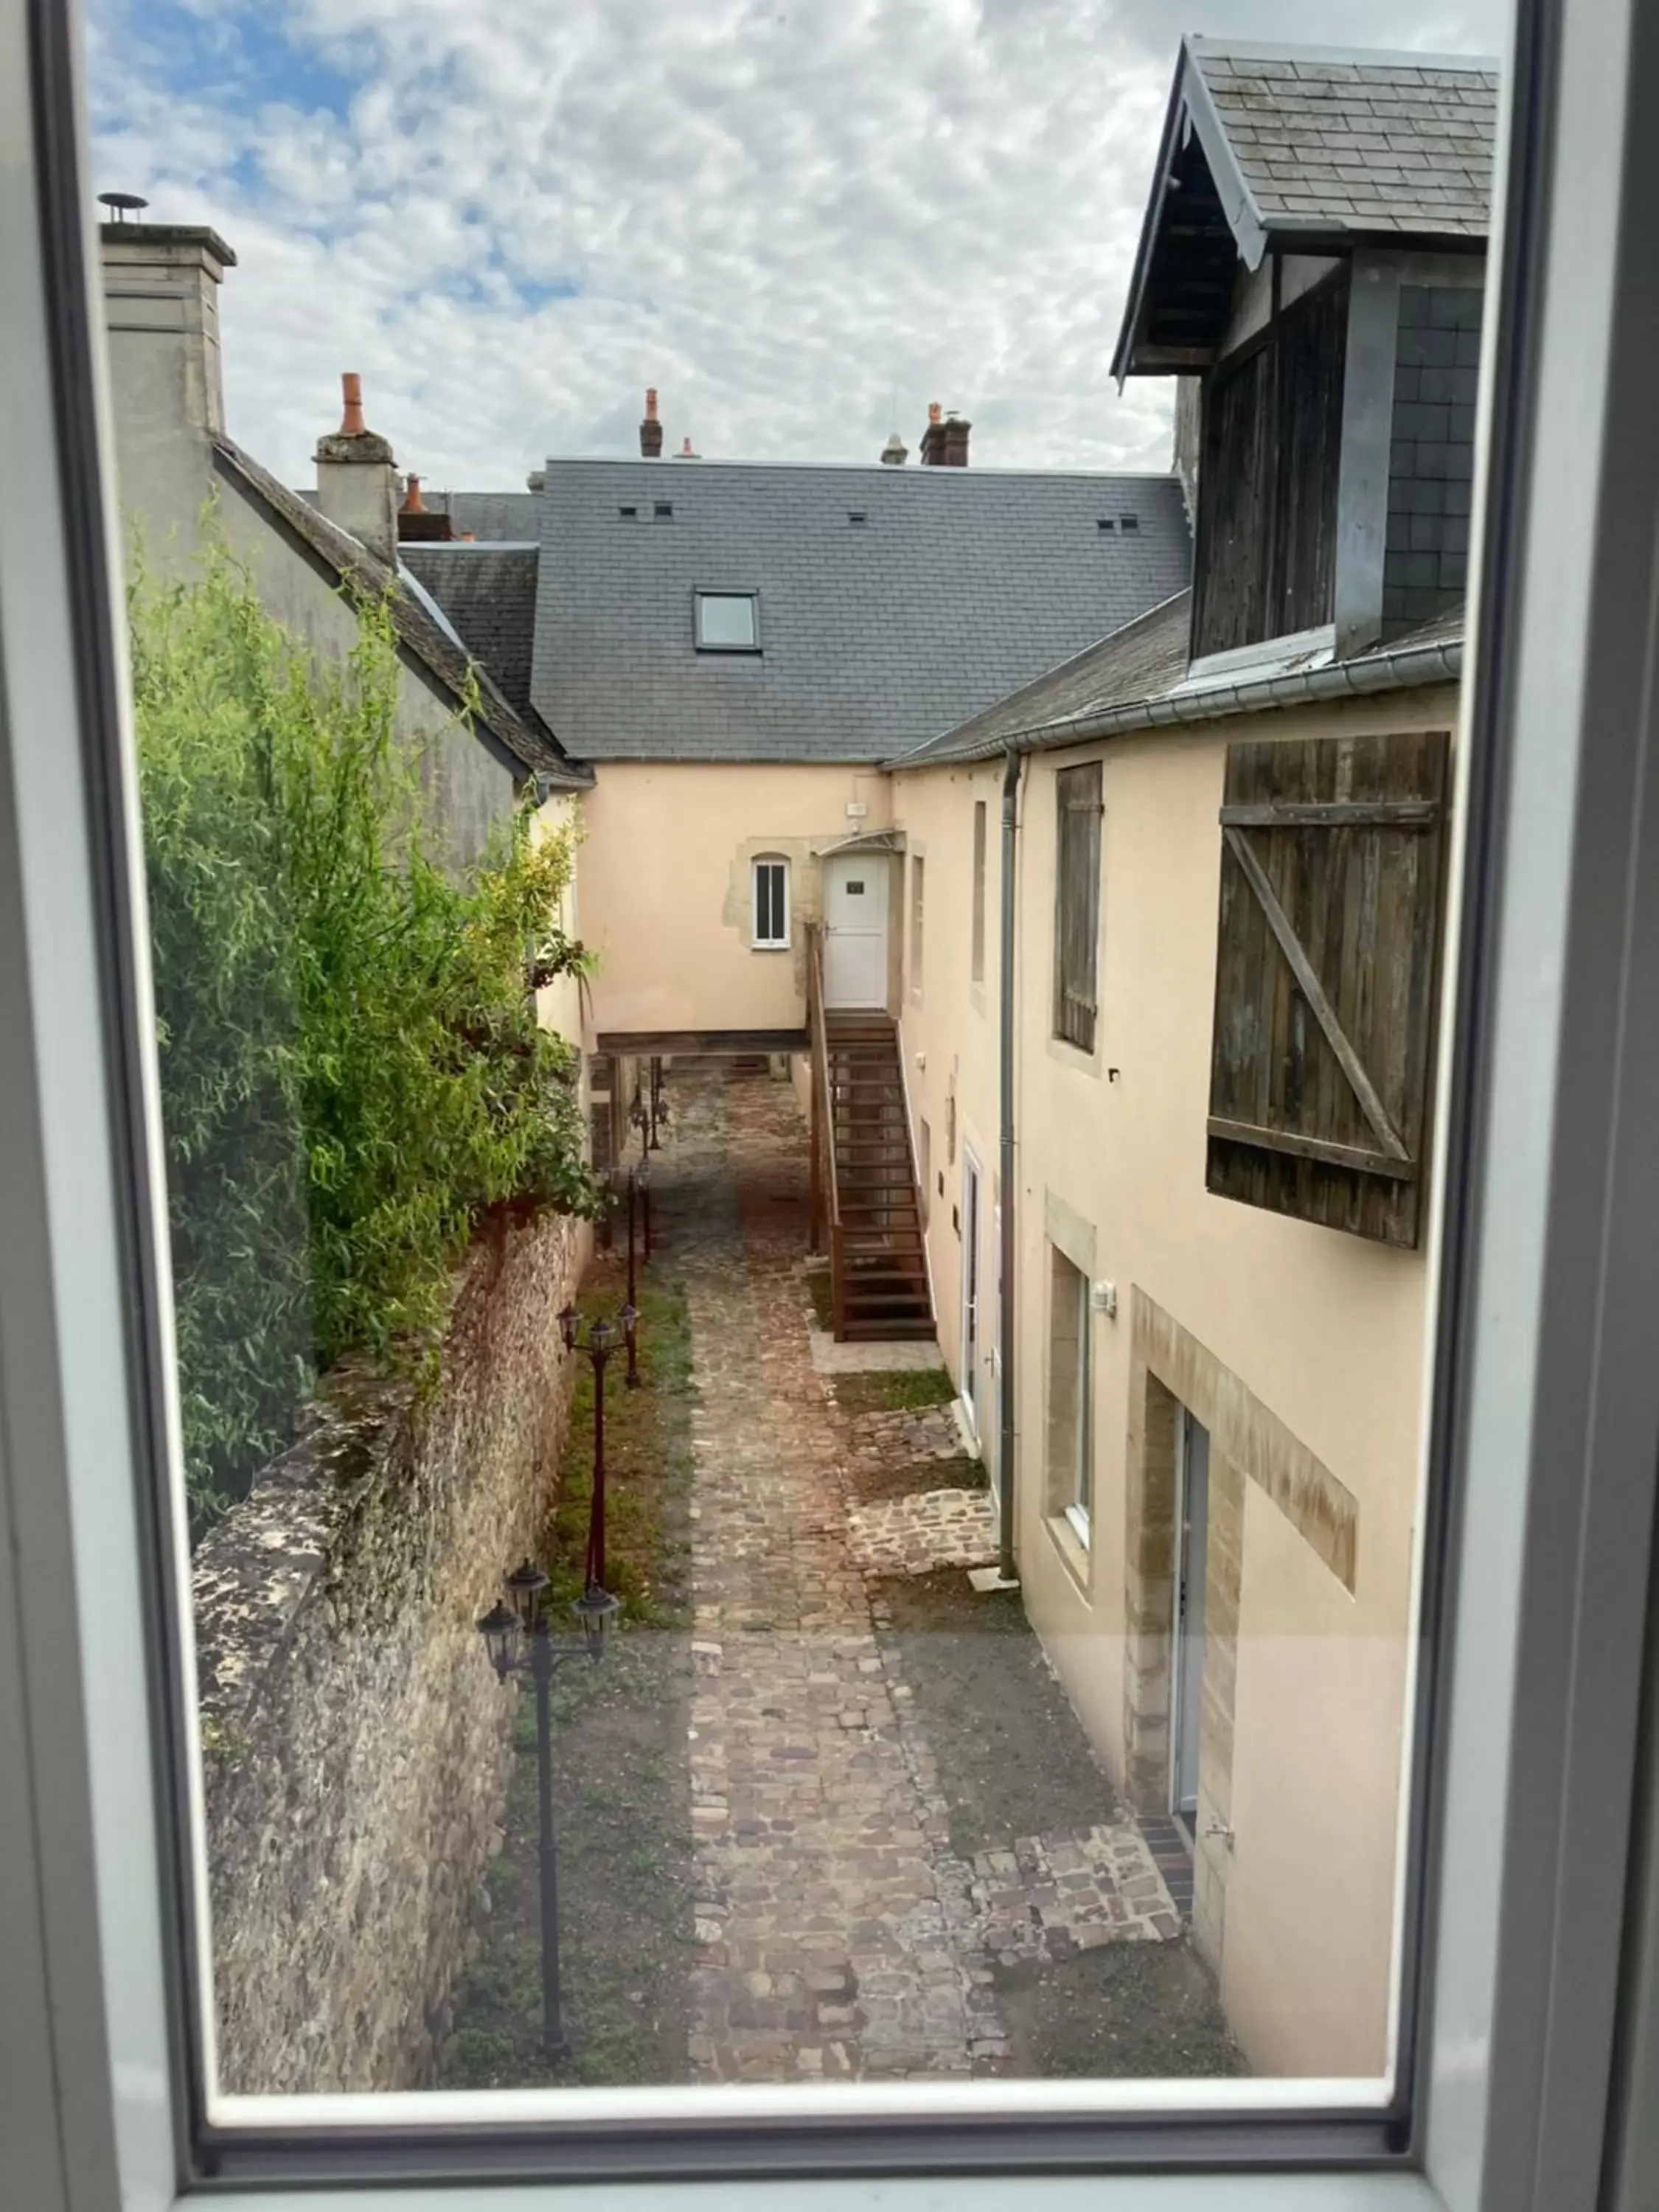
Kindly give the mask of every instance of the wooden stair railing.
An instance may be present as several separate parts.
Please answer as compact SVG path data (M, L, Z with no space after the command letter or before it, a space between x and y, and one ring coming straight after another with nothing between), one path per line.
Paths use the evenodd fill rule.
M839 1341L844 1337L843 1279L839 1196L824 1000L823 941L821 924L807 923L809 1020L812 1064L811 1138L810 1246L814 1254L823 1250L827 1233L831 1270L834 1337Z
M830 1011L825 1004L823 938L821 925L808 926L809 1027L812 1054L811 1222L812 1250L822 1251L827 1240L831 1271L835 1337L932 1339L935 1334L896 1024L884 1012Z

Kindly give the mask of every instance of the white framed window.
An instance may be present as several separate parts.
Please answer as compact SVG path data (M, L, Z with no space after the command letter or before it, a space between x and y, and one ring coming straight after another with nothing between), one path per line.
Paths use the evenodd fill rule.
M697 651L712 653L758 654L761 651L759 594L753 592L734 592L697 590L694 595L694 637Z
M751 945L757 950L787 950L791 943L790 866L787 858L777 855L757 856L751 865Z
M726 2085L670 2094L655 2172L629 2112L592 2097L562 2142L515 2103L508 2129L427 2103L406 2122L373 2096L265 2109L210 2133L189 2071L202 2039L187 1941L200 1891L189 1865L181 1775L200 1765L172 1651L156 1634L178 1530L163 1488L170 1431L163 1198L154 1131L118 666L100 517L71 138L31 105L35 85L67 82L67 13L0 3L0 125L16 155L0 183L16 312L0 328L0 469L12 495L0 516L0 1120L6 1228L0 1247L0 1910L9 1972L0 2078L0 2199L40 2207L228 2208L258 2179L267 2212L299 2212L354 2184L379 2212L477 2212L505 2156L528 2174L516 2197L587 2211L623 2193L672 2204L674 2179L715 2172L725 2205L759 2212L785 2188L827 2203L879 2198L893 2212L1000 2202L1024 2143L1047 2164L1018 2182L1033 2212L1546 2212L1589 2203L1632 2212L1656 2199L1652 2103L1654 1765L1637 1759L1654 1711L1650 1648L1659 1302L1649 1133L1659 1115L1659 780L1651 772L1646 596L1592 588L1649 544L1659 491L1646 362L1614 338L1656 303L1639 125L1659 95L1659 65L1629 9L1530 11L1514 112L1539 121L1514 183L1504 302L1547 301L1542 325L1516 334L1491 390L1497 497L1473 698L1466 934L1475 939L1454 1012L1433 1425L1439 1504L1419 1532L1437 1575L1421 1650L1444 1638L1446 1664L1418 1685L1431 1789L1404 1941L1408 1984L1429 1991L1401 2052L1411 2108L1394 2110L1364 2157L1349 2154L1331 2108L1291 2103L1272 2080L1224 2083L1200 2134L1176 2095L1068 2080L819 2083L786 2172L729 2172L742 2093ZM821 2177L841 2130L869 2183ZM713 2151L690 2125L700 2098L721 2130ZM959 2087L946 2129L927 2117Z
M1047 1478L1050 1516L1062 1519L1081 1545L1090 1544L1093 1492L1090 1279L1056 1244L1049 1243Z

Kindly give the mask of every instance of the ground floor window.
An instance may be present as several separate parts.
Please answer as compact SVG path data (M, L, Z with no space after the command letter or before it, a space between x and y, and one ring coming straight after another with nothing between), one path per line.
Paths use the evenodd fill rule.
M1063 1517L1080 1542L1089 1542L1092 1498L1089 1342L1089 1284L1086 1276L1056 1247L1051 1244L1047 1468L1050 1514Z
M782 857L762 857L753 862L752 913L753 944L757 948L776 949L787 947L790 941L789 900L789 865Z

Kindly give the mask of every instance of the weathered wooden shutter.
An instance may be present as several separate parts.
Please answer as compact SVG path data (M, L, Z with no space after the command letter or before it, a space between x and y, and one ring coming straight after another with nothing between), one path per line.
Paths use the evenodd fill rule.
M1264 343L1211 376L1204 387L1204 449L1199 479L1200 509L1193 642L1194 656L1237 647L1269 635L1267 606L1273 562L1273 496L1276 470L1272 348Z
M1279 408L1281 465L1275 496L1273 605L1269 635L1292 635L1331 621L1334 611L1336 529L1348 300L1347 282L1330 280L1287 309L1281 319Z
M1437 732L1338 739L1237 743L1228 748L1223 810L1218 944L1208 1132L1207 1187L1214 1194L1401 1246L1415 1247L1423 1219L1449 741Z
M1058 806L1054 1033L1088 1053L1094 1051L1097 1009L1097 958L1101 846L1102 765L1097 762L1060 771L1056 779Z

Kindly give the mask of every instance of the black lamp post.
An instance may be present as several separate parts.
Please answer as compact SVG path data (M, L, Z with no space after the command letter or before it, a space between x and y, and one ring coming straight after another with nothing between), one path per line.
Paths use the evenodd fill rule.
M637 1164L635 1176L641 1204L643 1241L643 1264L650 1264L653 1249L651 1195L652 1187L652 1175L648 1158L642 1158Z
M544 2051L555 2061L568 2057L569 2045L562 2019L556 1862L552 1804L550 1685L556 1668L580 1653L597 1662L620 1601L592 1580L573 1607L582 1632L579 1639L555 1639L545 1601L550 1578L526 1559L503 1580L507 1603L498 1602L477 1624L499 1681L505 1682L516 1673L528 1672L535 1690L537 1717L539 1874Z
M650 1151L660 1150L659 1130L667 1127L670 1118L669 1104L664 1093L661 1060L653 1055L650 1064L649 1136L647 1149Z
M593 1473L585 1584L589 1589L605 1584L605 1376L607 1363L621 1341L632 1346L637 1330L638 1315L630 1297L614 1323L601 1317L587 1322L583 1340L584 1318L569 1304L558 1316L565 1348L586 1352L593 1367L594 1437Z

